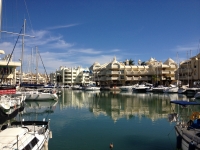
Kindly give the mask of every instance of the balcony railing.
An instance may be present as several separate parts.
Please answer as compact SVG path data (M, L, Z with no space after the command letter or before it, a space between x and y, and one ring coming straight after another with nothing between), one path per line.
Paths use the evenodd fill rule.
M117 77L106 77L106 80L119 80L121 78Z
M107 71L106 74L111 75L117 75L121 73L118 71Z

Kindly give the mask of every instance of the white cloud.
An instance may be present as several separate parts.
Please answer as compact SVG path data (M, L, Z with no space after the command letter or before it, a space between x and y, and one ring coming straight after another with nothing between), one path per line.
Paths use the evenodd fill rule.
M67 28L79 25L80 24L67 24L69 25L64 25L52 27L49 27L46 29L51 30L63 28Z
M93 48L82 48L77 45L65 41L61 35L53 35L51 32L43 30L39 30L41 31L35 31L31 33L26 33L30 35L34 34L35 38L25 37L24 61L23 66L23 70L26 71L30 71L31 69L30 65L31 57L31 51L37 46L43 62L46 69L48 73L53 72L55 72L60 66L73 67L77 66L86 67L90 67L94 62L98 62L101 64L107 63L112 61L115 55L117 58L117 60L121 60L123 55L117 56L117 54L120 50L119 49L115 49L107 50L104 52L104 50L97 50ZM23 42L19 41L15 50L14 57L16 62L21 58L22 45L22 43ZM6 52L10 54L14 46L14 44L10 42L4 42L0 43L0 49L8 49L10 50ZM39 72L44 73L45 71L42 64L41 60L39 60ZM35 56L35 52L33 57L35 63L36 59ZM37 65L36 64L32 64L32 68L33 68Z
M85 49L79 48L77 49L70 49L70 52L75 52L89 54L99 54L103 52L101 51L95 50L91 48Z

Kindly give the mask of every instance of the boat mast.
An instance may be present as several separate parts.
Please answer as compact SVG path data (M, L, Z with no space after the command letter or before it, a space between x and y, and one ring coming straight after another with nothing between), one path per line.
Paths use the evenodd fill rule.
M21 58L21 62L20 75L20 84L22 84L23 68L22 69L23 64L23 60L24 46L24 39L25 31L26 19L24 19L23 31L22 42L22 49Z
M33 55L33 49L32 47L31 56L31 85L32 83L32 77L33 69L32 71L33 67L33 62L32 61L33 57L32 59Z
M188 74L187 72L188 78L188 85L190 88L189 83L189 66L188 62L189 64L188 52L187 53L187 57L188 61L187 59L187 64Z
M1 31L2 18L2 8L3 0L0 0L0 29Z
M179 86L179 62L178 55L178 51L177 54L177 66L178 64L177 68L178 67L177 71L178 69L178 75L177 73L178 77L177 86Z
M36 84L38 84L38 51L36 46Z

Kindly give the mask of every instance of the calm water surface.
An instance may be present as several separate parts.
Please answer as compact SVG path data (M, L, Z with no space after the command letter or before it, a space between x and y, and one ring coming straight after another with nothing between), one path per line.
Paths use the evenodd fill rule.
M53 133L53 138L49 140L49 150L109 150L109 145L112 141L114 145L114 150L176 150L176 139L174 127L175 122L170 122L168 118L168 114L179 111L186 113L195 109L200 109L196 106L191 109L179 108L173 104L170 104L170 100L181 99L187 99L187 97L183 95L173 94L132 93L110 92L88 92L65 89L59 97L59 100L56 104L55 101L45 102L27 102L25 112L24 110L23 118L28 119L28 118L40 120L44 118L51 119L50 127Z

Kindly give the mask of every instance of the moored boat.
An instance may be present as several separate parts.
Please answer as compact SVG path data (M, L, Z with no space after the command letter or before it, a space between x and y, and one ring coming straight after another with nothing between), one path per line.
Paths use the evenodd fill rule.
M146 92L147 90L148 89L152 87L153 85L148 83L144 83L142 84L136 85L133 89L133 91L140 92Z
M122 91L132 91L133 89L136 85L127 85L125 86L121 86L118 88Z
M100 87L94 86L88 86L83 89L86 91L99 91L100 89Z
M175 124L175 129L177 140L177 149L188 150L199 150L200 148L200 112L193 112L190 117L189 117L187 122L182 121L178 121L176 125ZM189 105L200 105L200 103L198 102L193 101L191 102L187 101L173 100L175 101L171 101L171 103L177 104L182 106L185 107Z
M49 92L42 92L35 90L37 91L18 91L17 94L24 94L26 97L25 101L26 100L57 100L58 98L57 93L56 95L56 90L52 90Z
M171 83L170 87L164 88L163 91L165 93L178 93L178 91L179 87L175 85L172 85Z
M4 128L3 129L0 133L0 149L5 149L10 150L14 149L21 150L29 149L30 150L37 150L48 149L48 142L50 137L51 139L52 134L50 130L49 125L50 121L14 121L16 122L12 122L10 126L9 125Z

